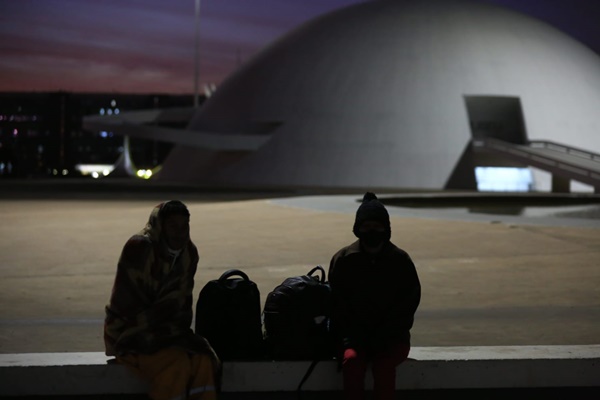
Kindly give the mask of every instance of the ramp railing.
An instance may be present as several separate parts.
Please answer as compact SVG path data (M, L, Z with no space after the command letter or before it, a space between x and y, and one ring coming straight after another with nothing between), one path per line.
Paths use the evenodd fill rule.
M550 141L534 140L529 142L529 146L533 148L543 148L568 154L580 157L586 159L594 161L600 162L600 154L591 152L581 149L573 147Z
M492 138L472 139L473 150L480 152L490 151L498 155L515 160L521 163L536 167L567 179L572 179L593 186L596 192L600 192L600 154L583 150L553 142L537 140L531 141L527 144L515 144Z

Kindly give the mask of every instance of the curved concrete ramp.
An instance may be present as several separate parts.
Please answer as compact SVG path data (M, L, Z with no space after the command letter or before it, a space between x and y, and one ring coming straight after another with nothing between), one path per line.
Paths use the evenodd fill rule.
M506 158L550 172L553 177L553 192L567 192L569 180L575 180L593 186L596 193L600 193L600 154L593 153L566 145L548 141L531 141L527 144L516 144L491 138L475 139L471 142L475 153L484 154L489 153Z

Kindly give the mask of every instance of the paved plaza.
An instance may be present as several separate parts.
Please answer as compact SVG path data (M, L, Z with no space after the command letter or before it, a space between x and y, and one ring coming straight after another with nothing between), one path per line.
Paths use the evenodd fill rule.
M242 269L258 284L263 302L269 292L287 277L306 273L315 265L328 266L331 256L341 247L355 240L351 230L361 193L327 194L192 190L188 188L163 186L148 189L137 184L106 185L67 183L38 185L0 182L0 353L31 352L76 352L103 351L102 330L104 307L109 298L119 254L125 241L144 226L152 208L161 201L177 198L185 201L191 212L191 235L200 252L199 268L196 277L195 298L207 280L215 279L230 268ZM458 210L399 207L388 205L392 224L392 241L410 253L416 265L422 283L422 299L412 332L414 346L561 345L599 344L600 333L600 218L583 218L573 211L569 217L474 214ZM387 193L379 196L384 200L403 196Z

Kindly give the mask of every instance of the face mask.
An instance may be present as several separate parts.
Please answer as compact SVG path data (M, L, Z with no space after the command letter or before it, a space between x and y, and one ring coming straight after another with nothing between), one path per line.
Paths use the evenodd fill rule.
M368 247L377 247L387 239L387 232L371 231L365 232L360 232L360 239L363 244Z

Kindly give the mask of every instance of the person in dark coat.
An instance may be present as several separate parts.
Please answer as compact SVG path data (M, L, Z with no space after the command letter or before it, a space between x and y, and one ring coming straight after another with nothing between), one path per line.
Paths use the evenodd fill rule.
M357 211L353 231L358 240L340 250L332 257L328 273L333 296L332 328L336 335L341 353L345 400L365 400L365 378L368 365L372 365L375 400L390 400L394 398L397 365L406 360L410 350L410 331L413 325L415 313L420 302L421 288L416 268L408 253L391 242L391 227L388 211L373 193L367 191Z

